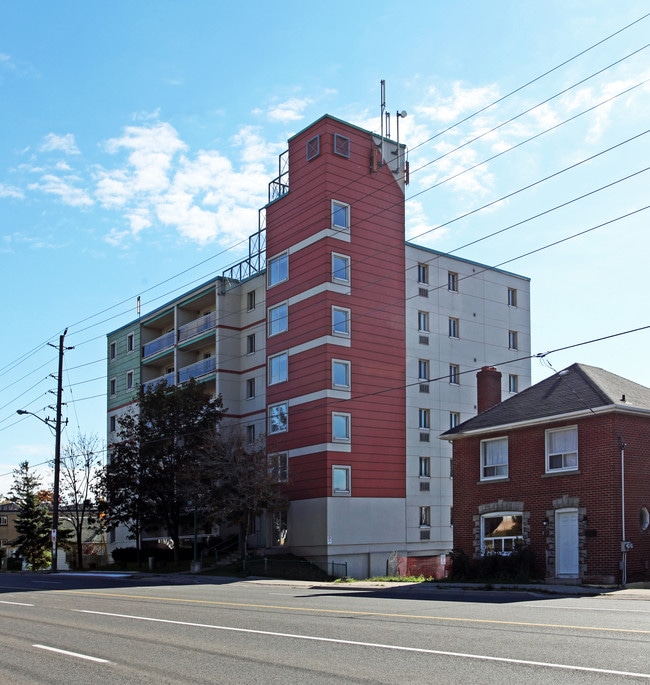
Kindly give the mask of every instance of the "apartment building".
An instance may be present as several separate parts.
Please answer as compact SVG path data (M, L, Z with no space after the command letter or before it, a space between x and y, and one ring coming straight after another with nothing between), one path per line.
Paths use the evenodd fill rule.
M269 183L269 202L260 212L258 231L251 236L248 256L239 265L108 335L108 441L114 440L119 414L133 403L139 385L166 380L173 385L196 377L210 393L223 395L228 421L237 423L249 441L265 436L269 457L283 475L290 507L260 520L254 538L267 553L277 546L330 568L331 563L345 564L349 576L383 575L396 559L435 559L441 569L452 544L452 451L437 435L476 414L476 370L489 363L505 368L503 395L516 393L530 384L530 327L529 282L527 278L405 242L405 192L409 181L405 146L326 115L291 138L279 161L279 175Z

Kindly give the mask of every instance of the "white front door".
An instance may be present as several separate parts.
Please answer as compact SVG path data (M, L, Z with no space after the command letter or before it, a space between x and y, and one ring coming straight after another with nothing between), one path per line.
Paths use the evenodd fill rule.
M575 510L561 510L556 512L556 577L579 577L578 528L578 512Z

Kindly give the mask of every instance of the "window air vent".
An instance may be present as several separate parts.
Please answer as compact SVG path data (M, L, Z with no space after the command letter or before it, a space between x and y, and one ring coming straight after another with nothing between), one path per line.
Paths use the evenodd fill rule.
M424 345L429 345L429 337L424 335L420 335L419 338L419 344Z
M429 292L427 288L420 287L419 290L419 296L422 297L428 298L428 294Z
M430 540L430 530L420 530L420 540Z
M429 385L428 383L420 383L419 386L419 392L422 393L426 393L428 394L430 390Z
M422 481L421 483L420 481L420 488L419 488L421 492L424 491L430 491L430 482L426 481Z
M430 437L429 433L420 433L420 442L430 442Z

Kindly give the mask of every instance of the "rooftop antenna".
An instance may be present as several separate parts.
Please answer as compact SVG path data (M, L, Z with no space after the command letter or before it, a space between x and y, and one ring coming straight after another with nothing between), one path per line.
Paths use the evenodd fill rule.
M385 94L385 80L381 79L381 110L380 115L381 137L381 146L382 158L384 158L384 119L386 107Z

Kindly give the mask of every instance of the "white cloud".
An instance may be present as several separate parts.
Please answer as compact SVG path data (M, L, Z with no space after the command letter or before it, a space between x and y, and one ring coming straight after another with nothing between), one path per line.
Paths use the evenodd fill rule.
M30 190L39 190L48 194L57 195L65 205L80 207L89 206L95 203L85 190L76 187L69 181L77 181L77 177L72 177L68 180L56 176L52 174L46 174L41 178L40 182L28 185Z
M76 145L74 137L72 134L59 135L51 133L46 136L43 144L41 145L40 150L45 152L60 151L72 155L80 154L79 150Z
M269 110L267 114L269 119L272 121L285 123L302 119L304 110L312 101L305 98L292 98L282 103L278 103Z
M19 188L12 186L10 186L0 183L0 197L6 198L23 199L24 197L24 192Z

